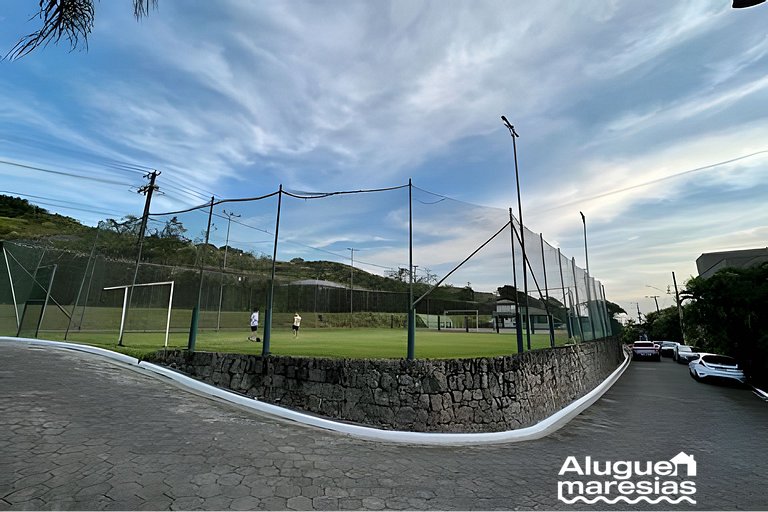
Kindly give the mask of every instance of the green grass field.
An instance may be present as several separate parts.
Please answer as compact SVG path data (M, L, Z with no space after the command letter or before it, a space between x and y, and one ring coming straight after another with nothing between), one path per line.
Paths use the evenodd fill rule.
M289 329L273 329L271 334L270 351L275 355L340 358L377 359L396 359L405 358L407 353L407 332L402 329L384 329L366 328L352 329L302 328L298 338L294 338ZM415 338L415 356L420 359L446 359L502 356L516 353L516 339L513 333L498 334L489 332L452 332L418 329ZM70 333L67 341L87 344L138 356L162 349L165 335L158 333L128 333L124 335L124 347L117 347L117 333ZM248 341L249 331L207 332L199 333L196 342L196 350L203 351L249 354L261 354L263 344ZM188 341L187 333L171 333L168 347L186 349ZM531 340L532 350L549 347L549 334L533 334ZM40 338L63 341L63 332L40 332ZM556 343L561 346L568 341L564 332L556 334ZM257 334L263 338L263 330Z

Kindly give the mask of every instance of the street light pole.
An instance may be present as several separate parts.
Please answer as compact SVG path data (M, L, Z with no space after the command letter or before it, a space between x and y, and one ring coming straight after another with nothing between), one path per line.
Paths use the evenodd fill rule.
M519 136L516 132L513 125L510 124L506 117L502 115L501 118L505 126L508 130L513 141L513 149L515 169L516 188L518 207L518 219L520 227L520 240L522 256L523 279L525 299L526 337L528 350L531 350L530 323L526 261L525 236L521 199L519 175L516 147L516 140Z

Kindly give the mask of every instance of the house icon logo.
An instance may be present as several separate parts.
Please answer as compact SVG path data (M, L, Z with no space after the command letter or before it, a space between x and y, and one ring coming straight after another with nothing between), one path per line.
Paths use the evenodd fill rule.
M697 464L693 456L689 455L684 452L681 452L669 460L670 462L675 465L675 471L672 476L678 476L681 472L681 466L684 466L686 469L686 475L689 477L693 477L697 475Z

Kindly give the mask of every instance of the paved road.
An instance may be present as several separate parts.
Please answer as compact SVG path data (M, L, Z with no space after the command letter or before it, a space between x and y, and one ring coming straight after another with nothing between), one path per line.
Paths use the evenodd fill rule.
M557 500L558 473L568 455L602 460L666 461L681 451L693 454L698 462L696 505L605 505L611 509L768 509L765 479L768 472L768 406L747 390L700 384L688 377L685 367L669 361L633 363L616 385L588 410L549 438L521 443L478 447L417 447L370 442L266 417L187 392L171 384L89 354L0 342L0 510L43 509L113 510L246 509L369 509L596 509L598 505L567 505Z

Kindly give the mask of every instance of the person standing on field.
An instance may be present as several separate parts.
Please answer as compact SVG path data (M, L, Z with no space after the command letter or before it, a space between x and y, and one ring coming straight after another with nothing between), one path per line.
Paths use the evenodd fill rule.
M298 334L302 318L301 317L298 313L295 313L293 320L292 329L293 335L295 338L298 337Z
M258 329L259 317L259 311L258 307L254 308L250 318L251 336L247 337L249 341L260 342L261 340L256 335Z

